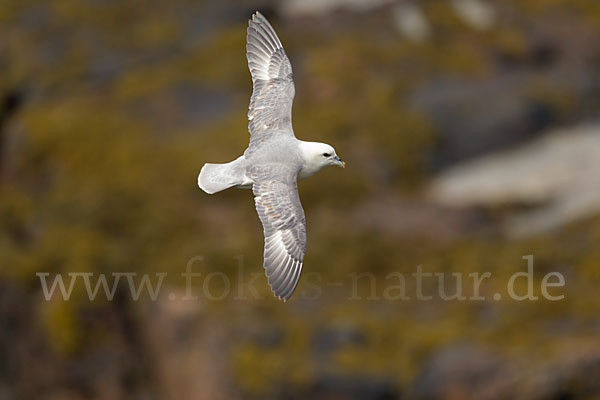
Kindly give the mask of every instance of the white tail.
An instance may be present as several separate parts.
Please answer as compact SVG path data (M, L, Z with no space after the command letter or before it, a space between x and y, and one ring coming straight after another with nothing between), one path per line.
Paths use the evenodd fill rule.
M212 164L208 163L203 166L198 177L198 184L200 188L208 194L212 194L229 188L235 186L243 185L245 183L244 164L245 158L242 156L231 162L223 164Z

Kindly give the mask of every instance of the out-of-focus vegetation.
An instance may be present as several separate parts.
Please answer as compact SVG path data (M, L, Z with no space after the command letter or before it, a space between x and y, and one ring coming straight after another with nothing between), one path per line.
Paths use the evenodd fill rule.
M445 0L420 2L434 32L425 42L410 42L395 29L388 4L359 14L340 11L321 17L279 17L277 3L200 1L5 1L0 8L0 94L4 100L0 116L0 399L154 399L283 398L358 399L409 398L537 399L594 398L600 395L600 295L600 219L592 217L537 236L510 240L500 229L505 214L518 205L485 209L450 209L430 203L424 192L433 175L456 162L522 143L556 125L569 125L598 116L600 8L594 1L553 0L493 2L498 19L492 28L479 32L463 22ZM253 286L262 299L236 300L239 255L243 255L244 282L262 271L262 231L248 191L231 190L208 197L196 187L196 177L203 162L223 162L236 158L247 145L246 112L251 86L244 53L246 20L254 9L263 8L279 33L293 65L297 90L293 118L298 138L331 142L349 165L345 170L327 169L299 186L307 218L309 239L304 274L294 298L287 305L274 300L262 275ZM84 273L168 273L158 299L132 300L124 278L111 302L101 293L91 302L79 281L70 300L44 300L39 274ZM462 273L466 284L468 273L491 271L492 277L480 287L486 301L418 301L409 278L420 264L426 272ZM535 255L535 288L548 271L565 275L564 301L491 300L515 272L525 271L527 254ZM232 278L231 294L216 302L202 296L203 278L214 271ZM404 273L411 300L384 300L389 273ZM204 275L193 280L196 301L184 301L186 264L197 255L205 258L193 268ZM367 277L353 287L353 275L372 272L377 283L373 294ZM460 137L464 126L477 134ZM211 290L222 293L217 277ZM326 282L344 282L340 288Z

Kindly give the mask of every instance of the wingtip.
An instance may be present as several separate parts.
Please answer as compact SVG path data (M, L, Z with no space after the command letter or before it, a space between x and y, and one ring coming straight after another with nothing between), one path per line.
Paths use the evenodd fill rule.
M274 288L270 281L268 283L270 288L275 298L276 298L279 300L284 302L285 304L287 301L292 296L285 296L284 294L278 293L277 292Z
M272 285L269 284L270 287L275 297L279 300L284 302L285 304L291 298L295 290L296 285L295 287L294 285L294 290L291 291L291 293L283 293L279 294L274 290Z
M257 23L260 21L266 20L266 19L262 13L260 13L257 9L251 16L249 20L249 26L253 25L251 24L253 23Z
M250 34L252 30L257 31L259 26L263 24L266 19L259 11L255 11L251 16L249 20L248 19L247 35L247 39ZM246 50L248 50L247 47Z
M248 28L252 28L256 30L261 30L261 28L264 30L271 31L275 32L269 21L263 14L258 11L256 11L251 17L249 20ZM274 36L278 36L275 33Z
M279 272L275 271L267 274L267 279L269 287L276 298L285 302L290 299L295 292L298 285L303 265L303 261L297 260L293 258L289 258L287 262L285 260L280 266L288 267L292 269L292 273L285 273L285 268L280 270ZM268 271L268 267L264 268Z
M268 283L271 290L274 295L274 297L281 301L283 301L285 304L290 299L293 293L293 292L288 294L286 293L277 293L273 286L269 281Z
M287 301L291 298L291 294L289 295L282 295L278 297L279 299L285 303L287 303Z

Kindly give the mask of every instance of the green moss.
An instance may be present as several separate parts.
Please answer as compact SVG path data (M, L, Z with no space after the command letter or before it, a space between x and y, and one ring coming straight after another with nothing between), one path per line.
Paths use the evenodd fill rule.
M76 315L76 309L73 308L73 304L67 301L57 300L56 301L46 302L42 310L43 325L47 334L47 342L51 349L62 356L68 356L73 354L80 349L82 339L81 332Z

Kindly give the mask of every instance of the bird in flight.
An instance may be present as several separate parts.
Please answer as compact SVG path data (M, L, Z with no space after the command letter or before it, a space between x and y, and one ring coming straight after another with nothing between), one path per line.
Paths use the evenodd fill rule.
M257 11L248 22L246 54L253 85L248 114L250 139L248 148L236 160L222 164L204 164L198 177L198 186L207 193L211 194L233 187L253 189L256 210L264 229L264 268L270 287L277 298L287 301L295 290L302 270L306 246L306 221L297 188L297 180L307 178L328 165L346 166L333 147L324 143L303 141L296 138L293 131L291 120L292 105L295 92L291 64L276 33L265 17Z

